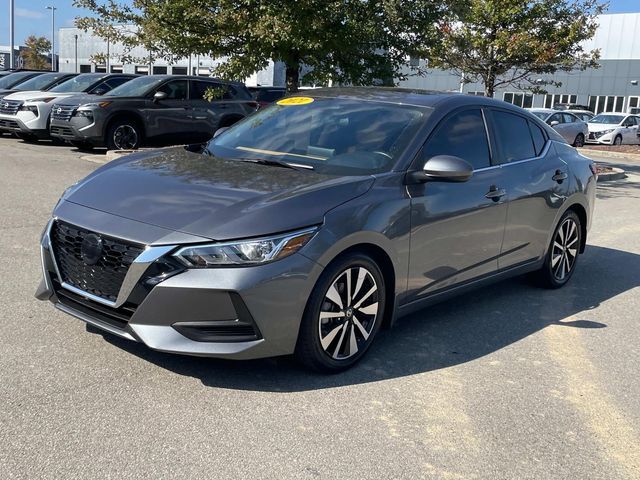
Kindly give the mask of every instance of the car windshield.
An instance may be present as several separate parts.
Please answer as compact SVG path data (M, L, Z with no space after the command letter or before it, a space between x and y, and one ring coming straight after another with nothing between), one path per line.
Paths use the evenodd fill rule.
M34 75L34 72L17 72L0 78L0 89L9 89L24 81Z
M539 111L530 111L530 113L531 113L540 119L544 121L548 118L550 114L549 112Z
M100 79L104 77L104 74L81 74L57 86L50 90L52 92L62 93L69 92L83 92L90 88L93 85Z
M43 90L52 84L56 83L58 81L62 78L68 75L67 73L48 73L46 74L39 75L19 84L16 88L23 91L32 91Z
M107 96L126 97L138 97L146 95L151 90L166 80L166 77L150 76L144 76L135 78L115 88L105 95Z
M223 158L282 162L316 170L321 173L340 175L363 175L389 171L403 150L433 109L425 107L369 101L359 99L292 97L280 101L239 122L221 135L210 141L204 153Z
M601 114L592 118L588 123L607 124L613 124L617 125L617 124L621 123L624 118L624 115L613 115Z

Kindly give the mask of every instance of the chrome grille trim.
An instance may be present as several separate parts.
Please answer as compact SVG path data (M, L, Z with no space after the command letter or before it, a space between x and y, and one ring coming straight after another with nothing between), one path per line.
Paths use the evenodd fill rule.
M23 101L7 100L0 100L0 114L12 115L16 115L19 110L20 106L24 103Z

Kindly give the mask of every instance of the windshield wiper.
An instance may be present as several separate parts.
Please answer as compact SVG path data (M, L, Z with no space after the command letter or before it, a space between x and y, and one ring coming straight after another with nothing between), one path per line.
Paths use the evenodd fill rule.
M234 160L247 162L260 164L262 165L275 166L279 167L292 169L297 170L314 170L314 167L310 165L293 163L285 162L280 160L268 159L244 158L230 158L230 160Z

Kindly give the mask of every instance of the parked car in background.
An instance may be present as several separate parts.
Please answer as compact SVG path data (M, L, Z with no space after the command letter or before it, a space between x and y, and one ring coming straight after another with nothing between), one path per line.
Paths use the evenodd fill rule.
M243 84L224 81L206 77L171 75L151 75L137 78L100 97L74 97L60 102L52 115L50 133L54 137L66 140L79 148L106 147L110 149L135 149L146 143L165 144L204 142L211 138L217 129L230 126L257 109L258 105ZM210 102L203 97L208 89L216 90L219 96Z
M22 91L47 91L56 86L61 84L77 75L76 73L71 73L52 72L48 73L44 73L31 78L16 85L9 89L4 89L0 95L0 100L10 94Z
M587 143L593 143L613 145L634 144L639 144L638 129L640 125L640 116L636 115L629 115L613 112L610 113L601 113L590 120L588 124L589 132Z
M199 155L181 147L133 154L104 166L63 193L41 240L43 279L35 296L53 302L58 309L105 331L161 351L202 356L242 359L293 354L312 369L333 373L350 367L362 358L383 326L390 326L395 319L467 290L515 275L534 272L547 288L561 288L573 276L591 224L596 190L596 164L573 149L549 126L520 108L489 98L389 88L335 88L307 91L259 111L216 136Z
M286 95L286 87L280 87L255 86L257 87L247 87L251 93L253 97L258 103L260 107L264 107L278 100Z
M585 105L573 103L556 103L553 107L554 110L562 111L569 110L573 110L586 111L591 112L591 111L590 107Z
M78 75L73 74L63 82L44 92L40 91L31 91L17 92L9 95L0 101L0 129L4 131L11 131L24 140L37 140L49 137L50 115L53 109L57 109L57 100L84 92L88 95L102 95L134 78L134 75L126 74L115 74L90 73ZM34 78L21 85L30 83L51 74L46 74Z
M575 147L582 147L585 143L586 138L588 134L588 130L587 123L582 120L572 113L564 111L560 112L552 109L532 108L529 111L553 128L571 145Z
M0 77L0 95L6 92L9 93L13 88L21 83L26 81L36 76L44 74L46 72L36 71L17 71L4 76Z
M592 118L596 115L595 114L588 110L577 110L570 109L564 111L574 115L584 122L588 122Z

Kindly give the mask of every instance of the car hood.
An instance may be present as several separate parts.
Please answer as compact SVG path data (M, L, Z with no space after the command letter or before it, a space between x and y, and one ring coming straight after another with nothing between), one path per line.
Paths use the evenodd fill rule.
M12 100L27 101L36 99L41 98L57 98L70 95L67 93L60 93L44 91L18 91L5 97L6 100Z
M372 176L347 177L323 175L310 171L302 171L238 161L232 161L189 152L182 147L133 154L105 165L70 189L64 197L66 201L125 218L181 232L217 240L224 240L268 235L322 223L325 214L333 208L365 193L375 181Z
M617 124L602 124L598 123L596 124L592 123L588 123L588 128L590 132L599 132L618 128L620 126Z

